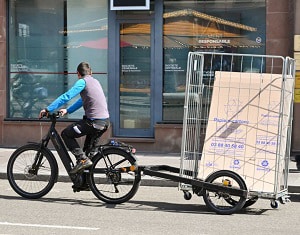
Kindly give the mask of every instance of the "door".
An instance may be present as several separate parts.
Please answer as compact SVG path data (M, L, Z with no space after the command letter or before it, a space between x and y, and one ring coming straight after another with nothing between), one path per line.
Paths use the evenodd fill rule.
M141 137L153 137L154 133L153 126L153 115L154 115L152 102L154 69L153 68L153 33L151 21L139 21L119 22L118 33L118 38L117 42L119 46L119 52L116 61L119 70L117 74L118 84L116 91L118 95L118 102L119 106L116 115L117 117L115 129L116 136Z

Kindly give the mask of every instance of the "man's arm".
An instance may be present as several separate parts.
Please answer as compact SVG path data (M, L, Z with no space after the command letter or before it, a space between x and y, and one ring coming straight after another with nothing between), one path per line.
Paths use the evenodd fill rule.
M84 79L79 79L70 90L61 95L46 108L49 112L52 112L62 106L62 105L66 103L79 94L85 87L85 83ZM77 100L76 104L78 102ZM77 110L79 108L78 106Z
M81 107L82 107L83 102L82 101L81 96L78 100L69 107L67 109L67 113L71 114L72 113L74 112Z

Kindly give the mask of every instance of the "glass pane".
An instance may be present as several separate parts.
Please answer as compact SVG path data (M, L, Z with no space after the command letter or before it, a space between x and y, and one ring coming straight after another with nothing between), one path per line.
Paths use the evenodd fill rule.
M9 51L10 68L9 72L10 80L10 111L9 116L16 118L37 118L39 111L51 103L57 97L71 87L77 79L76 70L78 64L82 61L86 61L90 63L92 67L94 76L106 87L107 79L107 1L101 0L87 0L83 1L77 0L55 0L51 1L37 0L15 0L10 2L9 12L11 21L9 23L9 36L10 40ZM76 112L67 118L77 118L82 116L82 112Z
M252 0L246 1L242 0L228 1L230 0L217 1L213 0L201 1L166 0L164 3L164 29L163 33L164 47L164 66L163 99L163 121L182 121L183 117L183 112L187 56L189 51L215 51L232 53L261 54L265 54L265 42L266 34L265 30L266 22L265 7L266 5L265 0ZM215 65L215 69L220 68L220 61L214 60ZM222 61L222 67L228 65L227 61Z
M120 25L120 72L121 70L120 79L120 128L150 128L150 94L151 60L150 56L151 52L150 47L150 24L138 24L124 23Z

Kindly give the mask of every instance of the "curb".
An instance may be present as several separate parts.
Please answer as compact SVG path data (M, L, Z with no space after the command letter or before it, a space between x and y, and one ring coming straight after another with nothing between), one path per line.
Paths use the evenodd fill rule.
M300 193L300 187L298 186L288 186L288 193Z
M162 179L154 179L150 177L144 178L146 176L142 176L141 182L140 186L146 186L163 187L177 187L179 183L174 181ZM57 182L71 183L72 182L69 177L70 176L64 175L59 175L58 178ZM7 176L6 173L2 173L4 172L0 173L0 179L2 179L7 180Z

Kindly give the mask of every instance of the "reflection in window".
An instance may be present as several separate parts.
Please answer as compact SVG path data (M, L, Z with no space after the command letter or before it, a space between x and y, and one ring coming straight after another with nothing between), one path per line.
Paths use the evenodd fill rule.
M186 69L187 56L189 51L213 51L233 53L258 54L265 54L265 0L256 0L244 1L240 0L234 1L212 1L196 1L192 2L180 1L164 1L164 24L163 28L164 52L163 112L163 121L182 121L183 113ZM215 69L218 69L218 61L216 61ZM222 66L226 66L223 62Z
M122 23L120 26L120 87L120 128L138 128L145 129L150 128L150 108L151 98L150 94L151 68L151 50L150 39L151 25L149 24Z
M18 118L37 118L38 112L73 85L77 79L76 70L78 64L82 61L88 61L92 66L94 78L98 78L106 91L107 85L107 12L107 1L89 0L84 1L76 0L55 0L51 1L35 0L19 0L15 1L10 1L9 10L10 19L9 26L9 36L10 40L9 49L9 56L10 66L9 70L10 88L10 102L9 117ZM77 112L69 116L69 118L79 118L83 113Z

